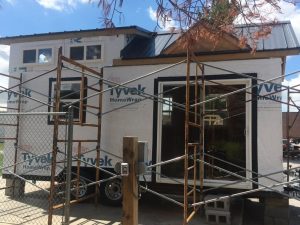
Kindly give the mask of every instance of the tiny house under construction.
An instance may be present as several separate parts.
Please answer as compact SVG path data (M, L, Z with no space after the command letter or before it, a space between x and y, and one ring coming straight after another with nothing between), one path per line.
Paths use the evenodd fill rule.
M180 33L155 33L136 27L43 34L0 38L0 44L10 45L10 75L19 79L9 79L9 90L7 90L7 106L10 111L30 112L35 111L52 112L57 91L57 61L58 49L62 47L63 62L61 70L59 109L64 110L64 106L74 102L74 135L73 152L81 158L80 168L82 173L96 173L91 165L96 165L96 151L89 151L100 147L102 151L98 160L100 166L112 170L122 153L122 137L127 136L137 136L148 143L148 165L155 164L185 155L188 148L198 149L194 156L200 157L200 172L196 176L199 180L197 184L206 187L218 187L223 186L232 190L257 188L259 184L266 186L271 184L272 180L263 177L252 181L259 174L263 175L282 170L282 143L281 82L284 77L286 57L300 53L300 46L289 22L274 24L271 35L258 41L255 54L250 54L252 49L240 47L238 38L224 34L217 46L212 50L213 44L206 40L200 40L193 47L193 55L186 57L186 50L180 43ZM15 147L16 140L4 139L4 166L26 160L22 165L17 166L16 173L22 176L31 176L31 179L49 179L51 174L51 153L45 159L29 161L33 154L41 154L53 150L42 148L40 141L29 142L40 134L34 132L40 124L27 124L21 119L19 128L11 128L17 132L19 151ZM150 186L163 189L166 194L175 191L174 185L188 177L191 184L194 177L186 175L187 163L181 159L168 164L156 167L145 178ZM49 115L42 123L50 129L43 134L52 140L53 117ZM271 176L274 180L283 181L283 173L278 173ZM237 30L244 32L257 27L237 26ZM4 172L2 176L10 178L10 174ZM194 164L191 159L187 159L188 163ZM60 173L62 169L57 168L56 173ZM20 99L18 93L23 93ZM47 170L44 164L48 164Z

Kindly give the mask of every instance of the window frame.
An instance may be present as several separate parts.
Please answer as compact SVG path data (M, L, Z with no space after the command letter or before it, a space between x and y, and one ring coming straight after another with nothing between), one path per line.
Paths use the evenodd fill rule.
M69 47L69 58L73 60L81 62L82 61L89 62L102 61L103 59L103 44L93 43L88 43L84 44L80 43L82 44L72 45ZM98 59L87 59L87 48L92 46L100 46L101 50L100 54L100 58ZM81 60L72 59L71 56L71 48L75 48L73 47L83 47L83 59Z
M245 119L246 123L245 125L246 143L246 169L252 170L253 166L252 162L253 154L252 131L253 127L252 120L252 108L251 99L253 98L253 94L249 94L245 93L245 100L249 102L245 107L246 115ZM157 117L156 125L157 129L156 143L156 162L161 162L162 125L162 107L163 103L159 102L157 104L157 109L156 113ZM164 85L185 85L186 80L180 79L183 77L178 77L174 78L157 80L157 93L163 93L163 89ZM240 78L226 79L219 78L212 79L216 82L221 83L227 85L245 85L245 87L251 86L252 80L250 79L242 78L238 77ZM160 165L157 169L158 174L155 175L155 179L157 183L161 183L176 184L175 180L183 182L183 179L179 178L174 178L174 181L160 176L161 172L161 168ZM208 179L204 179L204 186L217 187L223 184L228 184L232 182L232 180L224 180ZM238 184L231 185L230 188L235 188L252 189L252 183L248 181L246 182L242 182ZM252 174L248 171L246 171L246 178L252 179ZM212 83L207 82L206 85L217 85ZM189 180L189 184L192 184L193 180ZM198 180L196 184L200 185ZM158 96L163 97L163 95L161 94Z
M86 109L87 99L84 98L87 97L87 79L88 78L84 77L83 83L84 88L83 95L83 105L82 110L81 112L79 107L79 109L78 118L74 118L73 122L85 123L86 121ZM49 87L48 104L52 106L48 106L48 112L53 112L54 100L54 94L53 96L54 90L54 86L56 83L56 78L49 78ZM74 82L75 83L79 83L79 84L81 88L82 77L68 77L66 78L61 78L61 84L66 83L70 83ZM76 99L60 99L60 103L73 101ZM53 120L52 116L49 116L48 119L48 124L53 124L54 121ZM80 88L79 90L81 95L82 91L81 93ZM77 99L75 100L81 100L79 99L81 98ZM62 112L62 109L59 110ZM82 122L81 120L82 117Z
M27 65L30 64L35 64L37 61L37 49L35 48L31 48L33 49L24 49L23 52L22 59L22 63ZM35 51L35 59L34 60L36 61L32 62L24 62L25 60L25 52L28 51Z
M44 47L37 47L27 48L22 50L22 64L25 65L42 65L40 66L52 64L54 61L54 48L52 47L44 46L46 47L42 46ZM39 51L43 49L51 49L51 60L49 62L41 63L39 61ZM25 63L24 60L24 52L29 50L35 50L35 62Z

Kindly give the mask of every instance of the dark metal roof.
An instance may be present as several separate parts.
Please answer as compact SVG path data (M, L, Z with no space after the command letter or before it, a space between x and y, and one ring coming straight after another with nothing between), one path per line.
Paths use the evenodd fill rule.
M157 33L149 37L135 37L121 52L121 59L135 59L142 58L161 57L165 56L163 52L166 48L180 37L179 33ZM300 46L292 27L290 22L280 22L272 25L272 31L269 36L258 41L256 51L288 50L293 49L299 49L300 51ZM243 25L237 25L236 28L237 37L241 35L241 34L246 36L258 30L258 26L253 25L249 26ZM214 54L217 52L200 52L197 54ZM232 51L221 52L224 53L232 53ZM245 52L245 49L240 50Z
M271 33L268 37L260 39L257 45L257 51L277 50L282 49L280 50L287 49L292 49L299 48L300 46L296 36L290 22L288 21L284 21L286 22L281 22L271 25L272 29ZM238 25L240 26L236 26L237 31L237 35L241 33L247 36L250 33L252 33L258 30L258 26L248 26ZM249 30L250 32L247 31Z
M1 37L0 40L0 44L9 45L15 43L33 42L38 41L53 40L69 38L84 37L104 36L120 34L135 34L143 36L148 36L152 34L152 32L138 26L128 26L124 27L109 28L97 29L81 30L73 31L53 32L37 34L27 35L23 35L7 37Z
M144 37L136 36L121 52L121 57L130 58L139 58L150 57L160 55L160 53L176 40L179 38L180 34L178 33L160 33L162 34L153 33L151 37Z

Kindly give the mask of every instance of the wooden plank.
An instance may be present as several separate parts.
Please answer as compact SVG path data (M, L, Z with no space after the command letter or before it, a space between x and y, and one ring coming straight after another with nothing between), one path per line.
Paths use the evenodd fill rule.
M138 184L136 176L136 168L138 161L138 137L123 137L123 161L129 164L129 176L124 176L122 180L123 198L122 223L124 225L138 225Z
M290 55L298 55L300 51L300 50L296 49L291 49L293 50L283 50L269 51L261 52L259 51L254 54L252 54L249 52L226 53L218 53L206 55L197 55L197 60L200 62L220 61L231 60L254 59L270 58L283 57ZM116 66L124 66L143 65L147 65L168 64L172 64L183 60L187 58L183 56L174 57L170 56L171 57L159 57L144 59L134 59L130 60L114 59L113 61L113 65Z
M75 61L64 56L62 56L62 60L74 65L89 72L99 76L102 76L102 73L99 72L90 68Z

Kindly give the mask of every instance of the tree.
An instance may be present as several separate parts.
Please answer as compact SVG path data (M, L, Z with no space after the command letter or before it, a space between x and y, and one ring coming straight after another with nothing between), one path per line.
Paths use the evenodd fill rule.
M272 24L276 23L276 18L271 16L275 13L280 13L281 9L279 5L280 1L284 1L293 4L297 4L296 0L156 0L157 7L156 11L157 21L157 27L166 25L169 20L175 21L178 30L184 33L196 24L200 22L208 26L211 32L197 32L196 30L197 35L186 35L186 41L191 39L195 40L203 38L208 38L217 43L224 32L231 33L239 37L241 46L245 46L249 44L255 52L257 41L261 38L266 37L271 31ZM121 18L123 15L122 10L123 0L99 0L98 5L103 15L102 20L104 27L114 27L116 17ZM249 26L247 34L237 34L234 25L238 23L242 23ZM249 29L254 23L255 25L255 29Z

